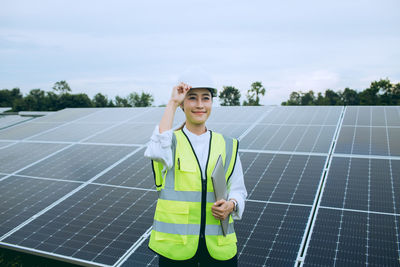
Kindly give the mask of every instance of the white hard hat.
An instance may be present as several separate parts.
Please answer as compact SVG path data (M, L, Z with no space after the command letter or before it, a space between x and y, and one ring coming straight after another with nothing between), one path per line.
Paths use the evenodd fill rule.
M208 89L211 93L213 97L217 96L217 90L215 85L212 79L208 73L206 71L199 67L192 67L187 70L181 74L178 80L178 83L182 82L192 86L192 89L201 88Z

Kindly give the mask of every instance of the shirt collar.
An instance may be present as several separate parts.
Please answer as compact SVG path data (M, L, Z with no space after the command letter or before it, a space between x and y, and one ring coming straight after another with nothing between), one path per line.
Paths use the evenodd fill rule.
M183 130L185 133L189 138L189 139L194 140L200 140L209 138L210 134L210 131L208 130L204 133L200 135L197 135L193 133L187 129L186 124L183 129Z

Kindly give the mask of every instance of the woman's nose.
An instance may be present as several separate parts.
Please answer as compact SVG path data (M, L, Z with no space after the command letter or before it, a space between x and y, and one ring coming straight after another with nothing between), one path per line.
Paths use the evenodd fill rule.
M204 102L200 99L197 100L197 105L198 107L202 107L204 103L202 103Z

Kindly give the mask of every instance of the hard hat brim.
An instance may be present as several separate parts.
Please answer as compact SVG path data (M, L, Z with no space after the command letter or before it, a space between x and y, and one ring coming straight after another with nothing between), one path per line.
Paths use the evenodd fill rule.
M192 87L191 90L194 89L205 89L209 90L212 96L213 97L217 96L217 89L210 87L204 87L199 86L195 87Z

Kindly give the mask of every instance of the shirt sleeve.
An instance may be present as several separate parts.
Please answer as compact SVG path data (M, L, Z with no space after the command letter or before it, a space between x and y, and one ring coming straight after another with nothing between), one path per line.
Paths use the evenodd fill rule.
M232 218L235 220L241 220L245 207L245 202L247 195L247 191L245 187L242 167L239 155L238 153L237 157L236 162L233 173L232 174L229 180L228 185L229 190L228 199L234 198L237 202L237 208L236 212L232 212Z
M172 159L172 151L171 147L172 145L172 141L173 129L171 129L162 133L159 133L159 126L157 125L154 130L146 149L144 153L145 157L161 163L168 169L172 168L173 164Z

